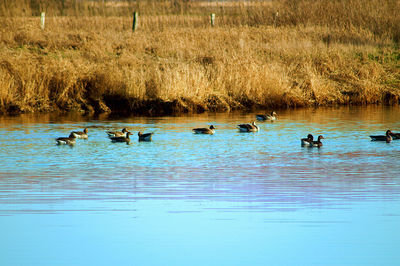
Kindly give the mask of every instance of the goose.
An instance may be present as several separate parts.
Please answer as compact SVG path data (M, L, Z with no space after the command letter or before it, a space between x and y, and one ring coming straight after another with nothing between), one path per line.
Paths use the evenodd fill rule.
M88 129L86 128L85 127L83 131L72 131L71 134L72 134L76 137L74 138L87 139L88 137L87 132L88 134Z
M238 127L241 133L242 132L256 132L260 129L259 128L256 124L254 120L251 124L239 124Z
M128 132L126 128L123 128L122 131L109 131L105 132L108 134L108 137L126 137L126 133Z
M212 124L209 128L195 128L191 130L194 131L195 134L211 134L211 135L215 133L215 128Z
M72 133L70 133L69 137L60 137L56 139L57 144L60 145L72 145L76 143L76 138L74 134Z
M124 142L129 143L130 141L130 140L129 136L133 134L131 132L127 132L126 135L127 136L111 137L110 138L112 142Z
M323 139L325 138L321 135L319 135L317 141L312 141L312 145L310 146L315 147L319 147L323 146L322 141L321 143L321 139Z
M146 133L144 134L139 131L138 133L139 141L151 141L152 135L155 133Z
M373 141L386 141L388 143L392 141L393 140L392 135L392 134L391 130L387 130L385 135L371 135L370 137L372 142Z
M313 142L314 137L313 136L312 134L308 134L307 137L308 138L302 138L301 141L301 146L311 146Z
M268 120L271 121L275 121L276 119L276 112L272 111L270 115L264 115L260 114L256 115L257 120L262 121Z

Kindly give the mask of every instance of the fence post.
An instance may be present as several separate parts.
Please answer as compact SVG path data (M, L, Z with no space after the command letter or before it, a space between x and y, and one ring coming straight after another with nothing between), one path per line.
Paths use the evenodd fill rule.
M45 27L45 12L41 12L40 25L40 26L42 29L43 31Z
M277 10L274 16L274 27L276 27L276 23L279 16L279 12Z
M136 12L133 12L133 19L132 30L133 32L136 31L138 24L138 12L134 11Z
M212 13L210 16L210 21L212 28L215 24L215 13Z

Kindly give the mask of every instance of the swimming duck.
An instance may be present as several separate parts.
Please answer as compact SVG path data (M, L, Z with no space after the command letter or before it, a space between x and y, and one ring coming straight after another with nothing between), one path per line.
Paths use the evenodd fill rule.
M322 141L321 143L321 139L323 139L325 138L321 135L319 135L317 141L312 141L312 147L319 147L323 146Z
M392 141L393 140L392 136L393 132L392 134L391 130L387 130L385 135L372 135L370 136L371 140L372 141L386 141L388 143Z
M86 139L88 138L87 132L88 134L88 129L86 128L82 131L73 131L70 133L74 134L75 138Z
M313 142L313 138L314 139L312 134L308 134L307 137L308 138L305 138L301 139L301 146L311 146Z
M74 134L72 133L70 133L69 137L60 137L56 139L57 144L60 145L72 145L76 143L76 138Z
M139 141L151 141L152 135L155 133L146 133L144 134L139 131L138 133Z
M242 132L256 132L260 129L259 128L256 124L254 120L251 124L239 124L238 127L241 133Z
M209 128L195 128L191 130L193 130L195 134L214 134L215 132L215 128L212 124Z
M130 141L130 140L129 136L134 134L130 133L132 132L128 132L127 131L126 136L114 137L110 137L111 141L114 142L124 142L129 143Z
M276 119L276 112L272 111L270 115L262 115L260 114L256 115L257 120L262 121L268 120L271 121L275 121Z
M109 137L126 137L126 133L128 132L126 128L123 128L122 131L109 131L105 132L107 133Z

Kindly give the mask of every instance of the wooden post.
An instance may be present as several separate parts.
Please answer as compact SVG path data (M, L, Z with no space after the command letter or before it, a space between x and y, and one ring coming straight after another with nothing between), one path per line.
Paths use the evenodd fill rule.
M135 32L137 28L138 24L138 12L133 12L133 18L132 31Z
M278 11L275 13L274 20L274 27L276 27L276 22L279 16L279 12Z
M43 31L45 27L45 12L41 12L40 25L42 29Z
M210 21L212 28L215 24L215 15L213 12L210 16Z

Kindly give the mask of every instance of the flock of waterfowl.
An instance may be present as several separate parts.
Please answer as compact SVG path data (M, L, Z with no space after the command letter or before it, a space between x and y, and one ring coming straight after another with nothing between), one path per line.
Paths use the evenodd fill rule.
M72 131L68 137L61 137L56 139L57 144L62 145L72 145L76 143L76 139L88 139L88 129L86 128L82 131ZM124 127L121 131L108 131L106 132L108 136L112 142L121 142L130 143L130 136L134 135ZM301 138L301 146L308 147L320 147L324 144L320 140L325 138L321 135L318 136L317 140L314 140L313 134L308 134L306 138ZM390 130L387 130L385 135L371 135L370 137L372 141L385 141L388 143L395 139L400 139L400 133L394 133ZM251 124L239 124L238 128L240 132L257 132L259 129L254 120ZM215 133L215 128L212 124L209 128L196 128L191 130L196 134L209 134L211 135ZM264 115L260 114L256 115L256 119L260 121L270 121L272 122L276 120L276 112L272 111L270 115ZM143 133L139 131L138 134L138 141L151 141L153 133Z
M72 131L69 136L70 137L61 137L56 139L57 144L62 145L73 145L76 143L76 139L87 139L88 137L88 129L86 128L82 131ZM111 140L113 142L122 142L129 143L130 141L130 135L134 135L125 128L123 128L122 131L108 131L106 132L108 136ZM138 132L138 140L141 141L151 141L151 140L153 133L147 133L143 134L142 132Z

